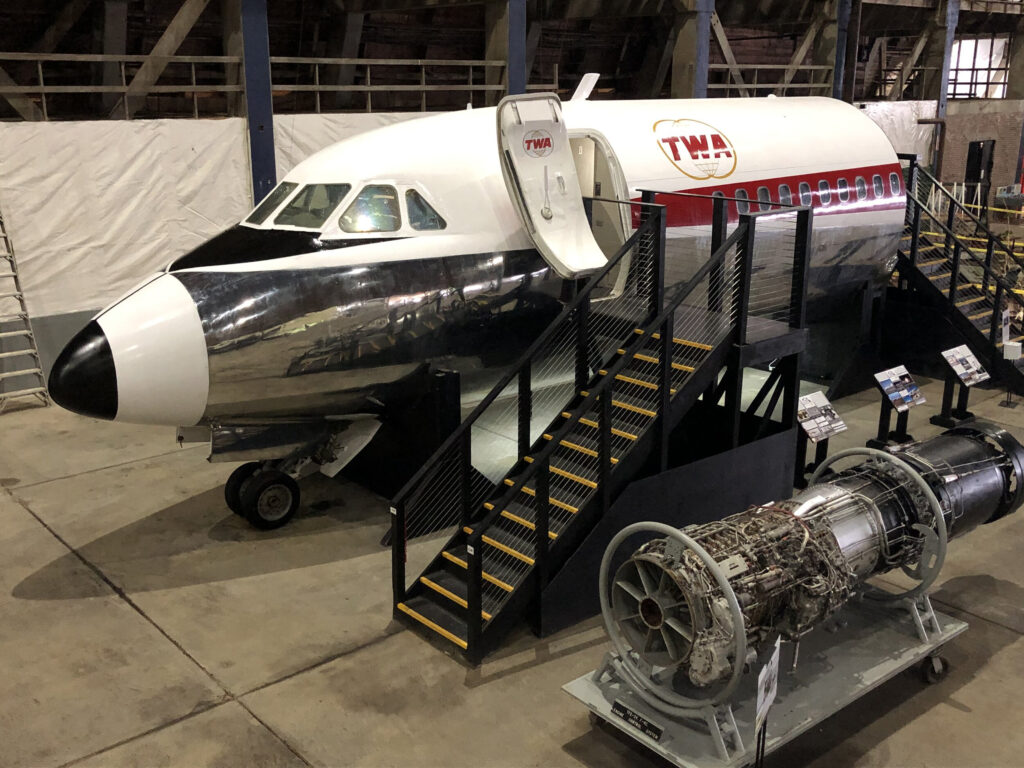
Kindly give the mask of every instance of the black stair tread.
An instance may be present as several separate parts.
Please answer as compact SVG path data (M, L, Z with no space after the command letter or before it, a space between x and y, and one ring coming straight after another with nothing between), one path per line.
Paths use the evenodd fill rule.
M511 526L528 532L535 530L536 513L529 498L525 498L524 503L512 502L508 504L499 516ZM559 530L556 520L549 520L549 538L553 540L557 539Z
M612 436L635 441L639 436L637 432L636 425L621 417L621 409L612 411L611 427ZM588 411L578 420L577 424L588 429L586 431L592 431L595 437L598 433L600 426L600 415L595 411ZM568 419L572 414L568 411L562 411L562 417Z
M660 389L660 383L657 376L648 371L641 371L629 366L615 374L617 391L621 386L633 387L632 392L639 394L641 389L645 395L648 392L656 396ZM602 369L597 372L602 377L608 375L609 371ZM671 391L674 395L676 390L672 387Z
M628 366L627 375L629 370L636 371L639 377L657 382L660 367L660 349L653 350L645 349L633 352ZM676 350L672 356L671 362L673 370L677 372L693 372L700 361L700 356L706 354L701 350L693 350L694 354L686 355ZM621 348L617 350L620 355L626 355L626 350Z
M648 418L654 418L657 414L657 407L660 401L660 393L655 390L643 391L638 387L633 387L629 393L623 392L621 388L625 383L617 382L620 386L615 389L612 398L613 414L616 409ZM590 393L587 389L579 393L585 397Z
M579 425L577 428L560 438L560 448L581 453L586 456L597 457L599 453L599 440L595 431ZM623 438L613 436L612 447L612 456L611 463L617 464L620 456L625 452L615 443L616 439L621 443L633 443ZM543 437L547 442L553 439L552 433L544 433Z
M527 564L532 564L534 560L535 548L535 533L515 522L499 515L491 526L482 533L482 540L486 546L494 546ZM475 528L471 526L463 529L470 534Z
M564 447L559 447L552 455L549 462L551 469L551 483L556 482L563 478L579 484L584 488L595 489L598 483L598 469L595 465L597 460ZM524 460L528 463L534 463L533 457L525 457ZM532 481L531 488L536 481Z
M427 573L420 577L420 581L429 590L431 598L435 594L443 600L447 599L465 609L468 604L468 585L464 577L465 571L455 572L442 568L438 568ZM481 597L481 603L483 618L488 621L498 609L498 602L484 590ZM434 587L449 593L446 595ZM454 596L454 601L448 595Z
M550 505L556 509L576 514L583 507L595 490L571 480L556 475L551 478L549 493ZM521 490L522 494L533 499L536 494L536 479L532 477L524 483ZM506 485L514 484L515 480L509 478L504 481Z
M519 580L529 567L524 563L518 563L522 568L510 568L508 561L509 557L491 547L485 547L482 552L482 570L484 574L484 580L505 592L511 592L518 584ZM466 549L467 545L463 543L446 548L442 554L449 555L445 559L455 567L461 569L468 569L468 557Z
M468 648L467 638L468 634L466 624L455 612L459 609L449 610L425 595L417 595L397 604L398 609L426 628L464 649Z

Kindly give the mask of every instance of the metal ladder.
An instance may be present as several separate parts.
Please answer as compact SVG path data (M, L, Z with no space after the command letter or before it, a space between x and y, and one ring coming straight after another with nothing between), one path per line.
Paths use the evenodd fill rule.
M36 397L48 406L50 401L34 335L21 286L13 245L0 210L0 414L14 398ZM34 384L25 385L26 380L34 380ZM11 381L19 388L11 388Z

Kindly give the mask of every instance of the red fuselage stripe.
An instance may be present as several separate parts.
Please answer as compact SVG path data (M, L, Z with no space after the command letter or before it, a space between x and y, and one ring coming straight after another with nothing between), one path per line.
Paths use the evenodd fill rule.
M760 189L766 189L770 200L778 203L784 196L782 186L788 187L793 205L805 205L809 201L816 217L826 215L875 212L905 208L903 180L899 164L883 164L835 171L788 175L738 183L731 183L676 190L680 192L710 196L717 193L727 198L750 197L749 212L762 210L758 198ZM667 227L697 226L711 224L712 201L689 197L680 197L665 193L657 193L654 202L666 206ZM729 220L738 219L740 202L728 202ZM875 175L881 180L881 194L877 194ZM862 193L858 195L858 179L863 179ZM765 204L764 210L779 209ZM638 210L635 214L638 223Z

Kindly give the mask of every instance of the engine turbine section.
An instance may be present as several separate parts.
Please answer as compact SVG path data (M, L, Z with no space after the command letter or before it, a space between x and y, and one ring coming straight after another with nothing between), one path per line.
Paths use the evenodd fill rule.
M797 640L839 609L868 577L900 568L918 584L903 594L873 593L884 600L922 595L941 570L947 541L1017 510L1024 493L1024 449L1008 432L987 423L973 423L891 453L857 448L838 453L819 469L808 488L786 501L754 507L722 520L677 530L660 524L640 523L627 527L610 543L601 566L601 602L606 627L633 688L647 699L652 692L663 710L723 702L736 687L744 665L770 639ZM642 545L609 578L619 545L643 530L665 534ZM854 455L862 460L819 481L829 465Z

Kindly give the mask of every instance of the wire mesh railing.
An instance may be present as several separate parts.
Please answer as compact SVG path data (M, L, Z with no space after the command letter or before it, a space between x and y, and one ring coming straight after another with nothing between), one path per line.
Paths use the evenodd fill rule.
M1018 279L1008 275L1007 262L1016 263L1010 250L979 221L949 196L945 210L935 211L927 204L924 190L941 187L935 179L911 160L907 220L904 232L903 257L936 289L945 295L950 311L959 314L968 321L997 349L1006 341L1024 341L1024 290L1018 287ZM985 234L981 239L965 237L961 232L966 225ZM992 355L997 361L1001 355ZM1004 312L1006 328L1004 335Z
M730 235L729 200L684 192L677 195L689 205L706 206L708 215L695 237L666 242L665 207L655 203L655 192L643 192L643 202L619 203L640 211L633 219L636 230L615 257L576 294L556 319L393 501L393 584L397 606L412 587L405 577L406 540L421 533L455 526L462 531L438 556L463 569L467 653L478 653L485 625L514 598L533 571L544 585L551 552L581 513L601 515L611 506L611 473L633 471L622 467L640 443L666 457L671 426L667 415L685 409L676 399L685 391L690 399L708 383L686 386L725 341L746 343L750 310L757 304L758 318L793 327L800 327L806 282L806 269L792 264L806 259L811 210L765 202L762 212L739 215ZM789 248L789 265L780 255ZM757 269L764 277L751 281Z

